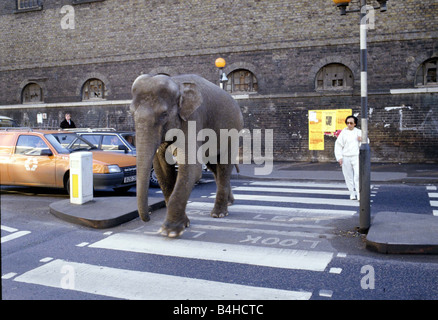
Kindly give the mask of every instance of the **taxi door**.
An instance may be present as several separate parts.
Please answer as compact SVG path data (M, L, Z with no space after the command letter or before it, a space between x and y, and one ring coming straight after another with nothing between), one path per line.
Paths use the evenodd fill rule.
M13 148L15 144L15 140L16 138L15 133L11 132L2 132L0 136L0 184L8 185L12 182L10 178L8 170Z
M14 184L36 186L55 187L56 185L55 171L56 167L56 158L47 144L40 136L32 135L20 135L18 138L14 154L9 165L9 174Z

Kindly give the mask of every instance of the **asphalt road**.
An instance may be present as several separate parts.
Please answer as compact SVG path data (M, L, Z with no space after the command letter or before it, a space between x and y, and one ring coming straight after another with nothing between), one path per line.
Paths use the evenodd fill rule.
M339 183L321 184L305 182L296 183L281 181L253 181L237 180L232 183L236 200L225 219L213 219L208 215L214 200L215 184L208 176L193 191L186 211L192 224L179 239L167 239L156 233L165 216L165 208L154 212L150 222L144 223L138 218L117 227L101 230L75 225L59 219L49 213L48 204L68 197L61 191L51 189L12 187L2 187L1 197L2 279L2 299L84 299L88 300L121 299L172 300L165 307L165 313L184 312L179 306L183 300L215 300L204 315L226 314L225 309L218 309L221 300L261 301L257 305L265 303L264 314L270 313L266 300L276 299L287 300L438 299L438 256L422 255L385 255L365 250L364 236L356 232L358 221L358 202L349 200L345 187ZM374 185L372 189L372 214L387 210L433 214L425 187L421 185L392 185ZM101 192L97 196L110 198L117 194ZM126 196L135 198L135 190L131 190ZM193 309L186 312L201 312L201 309ZM159 194L159 188L150 190Z

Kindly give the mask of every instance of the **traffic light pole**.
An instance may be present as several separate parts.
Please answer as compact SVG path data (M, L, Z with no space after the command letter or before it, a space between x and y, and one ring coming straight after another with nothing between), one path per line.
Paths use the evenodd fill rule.
M370 170L370 147L368 141L368 99L367 76L367 16L366 0L360 0L360 56L361 78L361 121L362 139L359 156L360 178L360 193L359 232L366 233L370 227Z

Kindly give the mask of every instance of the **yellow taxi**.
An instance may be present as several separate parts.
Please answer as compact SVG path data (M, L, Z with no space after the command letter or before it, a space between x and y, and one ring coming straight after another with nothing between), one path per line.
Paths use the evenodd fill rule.
M16 185L45 187L64 188L69 192L69 180L70 176L69 167L69 157L71 153L79 151L91 151L93 156L93 189L106 189L111 188L115 190L126 191L136 184L136 158L130 155L106 152L98 150L93 144L71 132L56 131L15 128L1 128L0 133L0 185Z

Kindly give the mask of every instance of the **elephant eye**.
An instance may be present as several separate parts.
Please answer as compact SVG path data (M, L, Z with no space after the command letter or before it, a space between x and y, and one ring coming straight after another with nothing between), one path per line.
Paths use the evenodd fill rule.
M169 112L165 111L161 113L160 118L163 119L167 118L168 114L168 113Z

